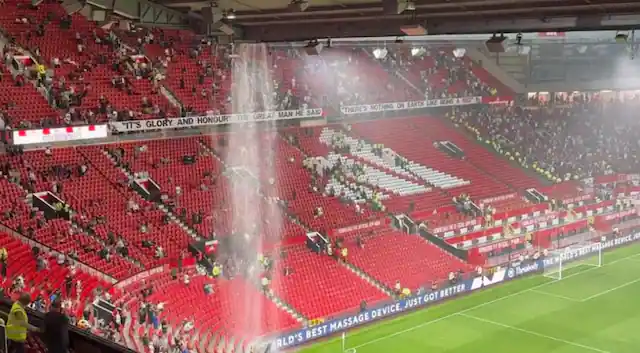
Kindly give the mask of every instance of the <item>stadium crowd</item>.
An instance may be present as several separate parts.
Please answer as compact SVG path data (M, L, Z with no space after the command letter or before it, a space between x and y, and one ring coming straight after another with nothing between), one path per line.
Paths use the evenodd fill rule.
M534 171L555 182L579 180L597 175L603 175L615 173L632 173L638 170L639 165L636 157L640 154L640 145L638 141L637 123L630 113L637 104L636 100L610 101L576 99L570 102L563 102L560 108L551 109L537 104L526 106L497 106L475 107L468 109L454 109L449 115L450 119L475 134L478 140L490 145L499 153L518 163L523 167Z
M382 300L426 292L455 281L476 269L419 238L391 231L384 221L392 198L395 212L406 204L411 215L416 200L393 191L395 186L410 184L440 203L426 219L443 226L479 219L486 223L504 207L497 202L478 206L464 189L438 187L433 180L420 180L411 160L398 154L385 161L387 148L345 125L324 142L323 130L310 127L238 136L269 151L268 157L252 160L248 149L229 145L229 135L28 151L16 149L0 157L2 229L0 236L1 294L39 312L65 313L70 324L142 352L218 352L220 347L232 345L245 349L252 342L242 333L248 326L256 336L299 327L358 308L363 309ZM2 129L58 126L191 115L303 109L443 98L500 95L497 86L481 78L478 65L451 48L426 48L416 56L407 50L390 50L382 60L367 48L329 48L320 56L304 56L299 50L244 46L236 50L218 46L187 31L136 28L104 30L78 14L70 15L56 2L46 1L27 7L20 1L5 0L0 23L10 44L2 48L0 114ZM615 102L575 99L559 108L535 103L528 106L477 105L452 109L448 118L498 154L557 183L603 175L638 171L639 138L632 114L636 101ZM163 189L158 198L145 199L134 188L144 189L150 179ZM463 139L450 131L440 138ZM201 241L205 250L196 251L190 246ZM420 129L410 121L402 129ZM484 179L499 180L493 171ZM56 340L43 335L48 346ZM242 197L242 203L233 204L231 199ZM373 174L374 167L385 171Z

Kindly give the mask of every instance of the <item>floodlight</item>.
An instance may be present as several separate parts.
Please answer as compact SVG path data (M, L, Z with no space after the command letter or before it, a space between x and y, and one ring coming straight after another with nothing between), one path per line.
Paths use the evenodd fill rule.
M307 54L310 55L319 55L323 48L323 44L319 43L317 39L313 39L315 40L310 40L307 45L305 45L304 49Z
M405 11L415 11L416 9L415 2L411 1L406 1L406 4Z
M628 35L623 33L618 32L615 37L615 41L618 43L623 44L627 43L628 37Z
M411 55L414 56L421 56L425 54L426 54L426 49L423 47L415 47L411 49Z
M376 59L384 59L386 56L388 52L386 48L377 48L373 50L373 54Z
M454 57L459 58L463 58L466 53L466 49L464 48L457 48L453 50Z

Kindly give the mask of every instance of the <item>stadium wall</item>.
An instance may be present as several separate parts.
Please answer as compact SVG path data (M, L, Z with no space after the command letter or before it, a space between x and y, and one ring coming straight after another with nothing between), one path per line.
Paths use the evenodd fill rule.
M80 329L74 326L69 326L70 350L76 352L107 353L136 353L136 352L114 342ZM9 298L2 296L0 299L0 318L6 320L7 316L13 302ZM41 327L44 319L44 314L28 309L29 323L37 327ZM29 335L41 335L38 333L29 333Z
M434 235L430 233L424 228L420 227L419 231L419 235L426 240L432 243L440 248L445 251L459 258L464 261L468 261L468 252L465 250L456 248L441 238Z
M546 258L535 261L496 269L491 275L483 275L448 286L444 288L396 301L391 301L355 314L349 315L314 326L286 333L266 340L268 346L277 351L290 349L319 339L324 338L361 326L417 309L425 307L438 302L525 276L542 272L545 268L558 264L558 258ZM602 249L612 249L640 241L640 231L629 235L622 236L602 242ZM563 261L574 261L598 251L598 246L580 248L564 256Z

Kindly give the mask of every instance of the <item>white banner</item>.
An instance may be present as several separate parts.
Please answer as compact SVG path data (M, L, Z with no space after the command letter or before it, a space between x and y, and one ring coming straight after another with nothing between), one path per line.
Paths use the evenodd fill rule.
M482 97L463 97L461 98L448 98L419 101L401 102L363 105L345 106L341 108L342 113L347 115L356 114L389 111L394 111L425 108L432 107L438 107L464 105L478 104L482 103Z
M114 122L110 123L111 128L118 132L136 132L149 130L202 127L229 124L285 120L318 117L323 117L323 111L320 107L315 109L260 112L241 114L215 115L162 119L138 120L118 122Z
M84 126L72 126L60 128L28 129L30 130L16 130L12 131L12 142L17 145L42 144L46 144L58 142L63 142L92 139L100 139L108 137L108 130L107 125L86 125Z

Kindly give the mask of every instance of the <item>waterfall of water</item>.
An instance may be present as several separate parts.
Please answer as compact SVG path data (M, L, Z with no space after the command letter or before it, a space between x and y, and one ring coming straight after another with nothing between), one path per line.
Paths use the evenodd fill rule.
M263 249L264 236L273 235L279 236L281 217L270 217L273 213L271 207L278 207L266 201L260 194L260 184L267 185L275 182L274 157L277 141L275 132L263 131L271 128L252 124L232 124L228 140L228 146L225 158L227 165L233 166L235 171L230 177L232 188L230 195L230 205L234 211L232 226L236 234L244 237L242 244L234 252L257 270L248 272L248 276L245 280L259 285L262 271L259 267L257 256ZM236 46L232 61L232 113L241 113L276 110L273 105L274 87L271 73L272 65L268 48L263 44L241 44ZM250 300L251 296L244 296L244 302L238 300L237 305L243 307L233 311L245 316L238 318L237 322L245 323L243 339L252 339L261 335L264 331L263 323L267 314L262 301Z

